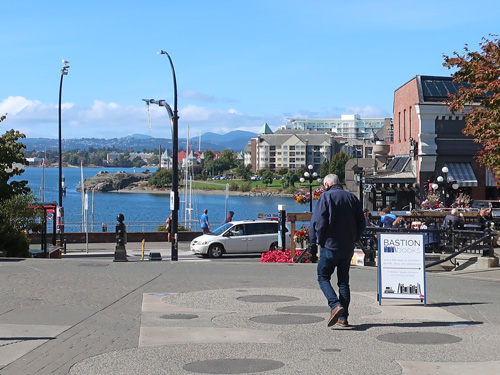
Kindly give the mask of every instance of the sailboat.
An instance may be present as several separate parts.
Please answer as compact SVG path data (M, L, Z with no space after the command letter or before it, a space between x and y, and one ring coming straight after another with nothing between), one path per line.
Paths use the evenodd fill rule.
M190 168L194 163L195 157L193 153L192 148L190 150L189 131L189 124L187 128L186 156L184 160L184 166L185 170L184 177L185 184L184 185L184 200L181 202L184 203L184 225L188 230L192 230L193 217L193 213L196 215L195 209L193 207L193 196L192 192L193 188L193 181L192 168Z

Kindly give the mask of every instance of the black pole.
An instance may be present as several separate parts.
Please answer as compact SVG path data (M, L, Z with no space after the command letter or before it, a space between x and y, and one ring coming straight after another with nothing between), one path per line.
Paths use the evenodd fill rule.
M312 176L310 176L309 179L309 184L310 200L310 212L312 212L313 211L312 206L313 197L312 192Z
M63 202L62 179L62 125L61 121L62 116L61 109L62 94L63 78L66 71L64 67L61 71L60 85L59 92L59 100L58 117L59 121L58 128L58 140L59 162L59 177L58 182L59 206L56 212L56 220L59 219L59 244L62 244L62 240L64 231L64 217ZM58 218L57 212L60 214Z
M178 120L177 97L177 86L174 66L171 58L169 54L162 50L159 54L164 54L168 57L173 75L174 95L174 106L172 122L173 153L173 164L172 171L173 173L172 190L174 197L174 206L172 212L172 236L173 234L171 253L171 261L178 261L178 210L179 206L178 187Z

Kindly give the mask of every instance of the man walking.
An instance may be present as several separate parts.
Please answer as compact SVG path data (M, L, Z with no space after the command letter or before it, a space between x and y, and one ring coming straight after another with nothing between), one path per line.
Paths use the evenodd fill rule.
M320 258L317 268L317 274L319 286L326 298L331 309L331 314L328 320L328 328L336 324L343 327L348 327L348 312L350 301L350 295L349 276L350 264L354 251L355 244L359 239L365 227L365 221L361 204L356 196L342 188L338 176L334 174L329 174L323 180L324 190L319 199L311 218L309 238L311 244L316 244L320 246ZM339 296L335 292L329 280L337 267L337 283L339 290Z
M210 232L210 226L208 218L208 210L206 209L204 209L203 214L202 213L200 220L200 224L204 235Z

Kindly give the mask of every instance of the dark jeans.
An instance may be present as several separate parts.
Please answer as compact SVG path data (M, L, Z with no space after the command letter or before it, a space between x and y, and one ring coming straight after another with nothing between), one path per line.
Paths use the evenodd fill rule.
M348 318L348 310L350 302L350 294L349 277L350 263L354 252L353 250L343 251L331 251L325 248L321 247L320 252L320 257L317 269L318 282L320 287L326 298L331 309L335 308L338 304L342 305L345 311L342 317ZM335 292L330 281L336 267L337 269L337 283L339 290L339 297Z

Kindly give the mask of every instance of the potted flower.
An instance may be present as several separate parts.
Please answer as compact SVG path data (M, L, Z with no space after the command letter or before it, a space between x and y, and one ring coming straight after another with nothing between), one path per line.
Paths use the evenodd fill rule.
M301 228L295 231L294 239L294 243L295 242L301 246L301 248L304 248L309 242L309 227L301 227Z

